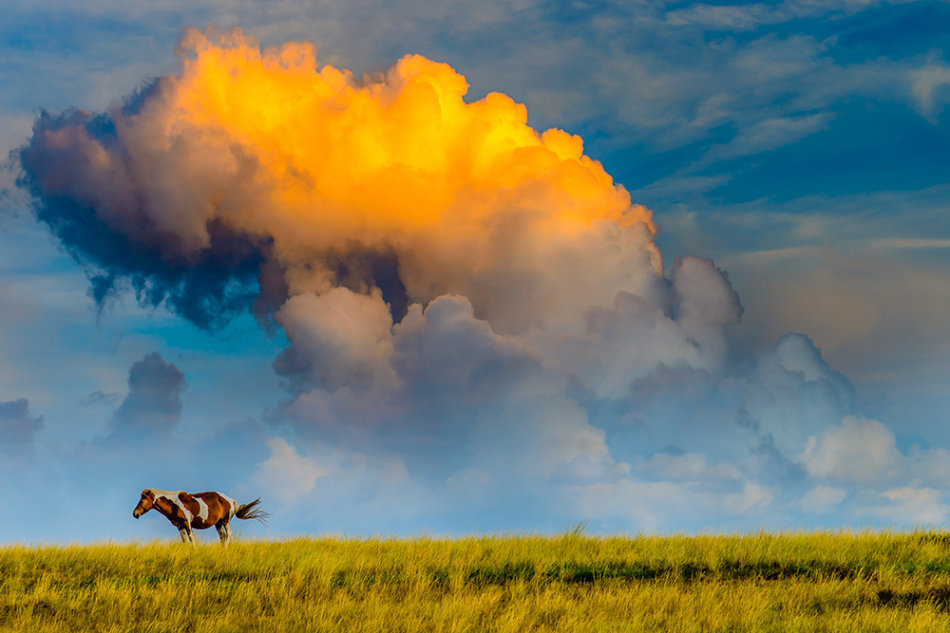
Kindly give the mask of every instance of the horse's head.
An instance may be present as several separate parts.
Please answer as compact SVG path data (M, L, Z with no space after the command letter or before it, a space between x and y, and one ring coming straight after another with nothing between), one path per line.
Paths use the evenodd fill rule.
M139 501L133 511L133 517L137 519L153 507L155 499L155 494L151 489L147 489L142 492Z

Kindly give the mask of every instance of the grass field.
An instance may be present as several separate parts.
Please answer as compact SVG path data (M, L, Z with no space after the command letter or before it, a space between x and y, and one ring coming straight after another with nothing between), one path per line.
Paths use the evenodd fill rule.
M214 543L193 548L179 543L123 544L51 547L0 546L0 631L44 632L209 631L501 631L950 631L950 536L934 532L839 534L762 534L735 536L593 538L574 533L558 537L478 537L455 539L304 539L275 542L234 542L227 550Z

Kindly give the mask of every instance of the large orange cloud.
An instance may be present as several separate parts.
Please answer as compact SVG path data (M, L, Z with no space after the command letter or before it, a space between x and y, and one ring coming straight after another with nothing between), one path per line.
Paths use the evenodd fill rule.
M581 138L558 129L537 132L527 124L526 107L497 92L467 103L467 81L449 66L417 55L405 56L384 72L356 78L349 71L318 65L312 44L292 43L265 50L238 29L231 32L187 30L179 46L181 73L162 78L133 102L109 111L109 135L91 128L91 115L66 125L62 120L39 125L23 156L41 199L68 198L133 245L180 269L191 267L218 248L222 233L267 246L264 278L279 277L286 297L304 293L324 294L342 282L356 292L368 293L377 282L358 274L341 281L341 263L353 252L385 253L394 260L408 302L426 303L448 292L468 296L479 316L505 332L578 324L587 305L609 306L618 290L643 294L663 273L649 209L631 202L628 192L607 174L600 163L585 155ZM231 253L214 261L218 272L237 256ZM102 260L94 244L79 247Z
M403 320L446 296L497 335L511 337L510 346L579 379L595 393L617 394L657 364L713 367L725 356L723 328L738 320L741 309L728 281L710 261L686 259L665 279L651 215L584 152L582 139L561 130L534 131L527 123L526 108L499 92L466 102L467 81L448 65L411 54L381 73L359 77L317 61L313 45L298 42L264 50L242 31L186 30L178 48L181 71L153 82L145 91L101 115L78 112L39 119L21 157L40 216L78 258L106 271L93 280L105 287L124 276L154 304L164 300L193 321L233 303L250 274L257 274L263 304L292 342L275 366L281 373L308 376L310 383L332 388L354 385L399 384L399 369L393 365Z
M312 45L296 42L262 52L255 41L238 31L225 35L190 30L185 34L178 51L183 63L181 75L166 80L161 97L131 122L161 140L161 151L174 153L176 143L193 143L196 136L220 152L218 170L236 171L238 157L256 162L255 183L269 196L269 213L255 213L259 209L218 207L217 212L236 225L275 236L289 247L330 245L343 237L359 236L365 240L407 240L424 231L480 231L498 222L500 213L531 213L552 231L581 230L595 220L612 220L625 225L643 222L653 229L647 209L631 203L628 193L614 182L599 163L584 155L582 139L555 128L540 134L527 125L527 109L500 92L474 102L466 103L467 81L450 67L415 54L404 57L382 74L355 79L350 72L327 65L319 69Z

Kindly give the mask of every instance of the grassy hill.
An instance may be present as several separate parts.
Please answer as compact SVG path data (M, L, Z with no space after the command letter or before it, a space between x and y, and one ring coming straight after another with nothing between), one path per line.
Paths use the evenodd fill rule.
M909 533L841 533L650 537L477 537L454 539L302 539L274 542L234 542L226 549L214 543L193 548L179 543L121 544L51 547L0 546L0 631L44 632L104 631L269 631L453 631L520 632L537 631L950 631L950 536L934 532Z

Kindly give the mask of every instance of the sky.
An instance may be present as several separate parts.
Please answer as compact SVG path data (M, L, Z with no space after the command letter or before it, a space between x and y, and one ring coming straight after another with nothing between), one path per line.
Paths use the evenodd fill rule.
M178 538L160 515L130 516L142 489L221 491L244 503L260 496L271 520L234 525L238 537L447 535L563 532L580 523L592 534L941 527L950 513L950 4L944 1L790 0L775 3L555 2L177 2L10 0L0 31L0 269L0 503L28 509L29 520L0 524L0 543L96 542Z

